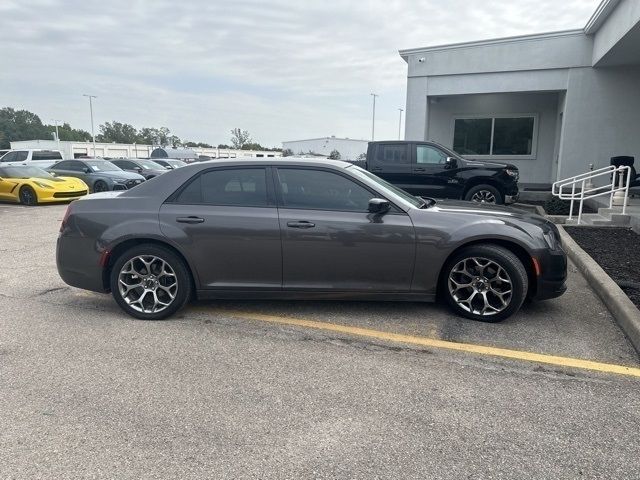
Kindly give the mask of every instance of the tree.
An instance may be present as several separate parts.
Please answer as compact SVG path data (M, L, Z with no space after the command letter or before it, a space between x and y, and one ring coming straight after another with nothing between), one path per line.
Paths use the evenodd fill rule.
M10 142L14 141L38 139L51 139L50 133L36 114L25 110L15 110L9 107L0 109L0 148L10 148Z
M235 150L236 149L242 149L244 145L245 145L251 142L251 138L249 132L245 130L239 128L235 128L231 130L232 137L231 138L231 142Z
M363 153L359 154L356 158L356 160L360 161L365 160L366 160L366 153Z
M340 160L341 158L340 152L334 149L335 150L331 151L328 157L329 159L336 160Z
M58 125L58 129L59 139L62 141L70 141L83 142L90 141L92 138L90 133L84 130L80 129L75 129L70 126L70 124L66 122L61 125ZM55 125L49 125L51 124L45 126L50 133L55 133L56 129Z
M138 137L138 132L136 128L129 124L114 121L112 122L107 122L99 126L100 132L96 137L96 140L103 142L111 142L128 144L133 143L137 143Z
M291 149L287 148L287 149L282 150L282 156L284 157L293 156L294 154L294 153Z
M169 129L165 127L157 128L153 128L145 127L141 128L138 134L138 139L139 143L154 145L167 145L167 139L170 133Z
M217 148L222 149L231 149L231 146L230 146L226 144L219 144Z

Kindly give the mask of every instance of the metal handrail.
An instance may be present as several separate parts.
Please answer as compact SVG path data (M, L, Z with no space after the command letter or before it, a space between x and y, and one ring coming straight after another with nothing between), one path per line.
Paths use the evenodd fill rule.
M570 208L569 219L573 218L574 201L579 201L578 217L577 224L581 223L583 205L585 200L599 196L610 195L609 208L613 208L613 201L615 193L619 192L623 192L622 214L626 214L631 173L631 168L627 166L621 166L617 167L612 165L597 170L588 172L561 180L553 183L552 188L552 194L561 199L571 201ZM591 180L601 176L611 176L611 180L608 184L598 187L586 189L587 181L592 185ZM571 188L571 192L565 192L564 187ZM576 192L576 186L580 184L580 190ZM627 178L624 186L623 184L623 178ZM626 171L626 175L622 174Z

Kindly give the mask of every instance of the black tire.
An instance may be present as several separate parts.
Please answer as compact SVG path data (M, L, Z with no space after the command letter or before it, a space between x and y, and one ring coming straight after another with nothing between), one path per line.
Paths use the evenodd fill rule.
M192 282L190 273L184 261L170 249L162 246L151 244L144 244L133 247L126 251L115 260L110 275L110 286L112 294L115 300L126 313L135 318L143 320L161 320L169 317L183 307L190 299L192 295ZM143 296L140 290L145 288L131 289L128 295L124 295L120 288L119 278L121 271L129 261L138 257L155 257L165 262L174 274L176 285L175 297L162 311L143 311L145 302L158 298L168 303L168 296L165 290L158 286L161 276L157 274L158 264L151 263L151 270L156 269L154 280L156 285L150 299L147 295L143 301L135 307L130 304L133 298L135 304L135 295ZM141 284L145 281L151 281L148 276L143 279L138 276L130 275L127 281L131 280L132 285L139 279ZM172 288L172 283L168 288ZM165 298L160 297L165 294Z
M19 199L21 204L27 206L33 206L38 205L38 200L37 195L33 188L27 185L20 188L19 195Z
M512 251L500 246L488 244L471 246L463 249L447 261L441 276L440 292L453 311L459 315L473 320L493 323L501 321L518 311L527 295L528 287L528 278L526 270L519 258ZM481 263L490 262L485 265L486 272L481 274L479 270L474 270L475 261L472 259L478 259ZM503 269L502 273L491 265L496 265ZM497 312L488 309L496 310L496 306L503 308ZM459 287L468 283L475 286ZM509 289L509 281L511 294L504 293ZM493 292L502 292L500 296ZM462 264L464 273L460 270ZM464 304L470 298L471 302Z
M101 180L98 180L94 183L93 188L93 192L95 193L107 191L109 190L107 183Z
M498 189L491 185L485 184L481 184L473 187L468 190L465 195L464 199L468 201L473 201L477 203L502 204L504 203L504 198ZM482 201L483 198L489 199L493 198L495 201L486 200Z

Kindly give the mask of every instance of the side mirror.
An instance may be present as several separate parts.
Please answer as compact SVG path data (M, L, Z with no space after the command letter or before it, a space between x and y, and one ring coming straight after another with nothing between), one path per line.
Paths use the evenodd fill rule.
M457 166L457 162L456 158L452 157L447 157L445 161L445 168L449 169L458 167Z
M142 172L142 168L140 167L135 167L134 170L139 173Z
M383 214L389 211L391 207L390 202L385 199L377 198L373 198L369 201L368 208L368 212L375 214Z

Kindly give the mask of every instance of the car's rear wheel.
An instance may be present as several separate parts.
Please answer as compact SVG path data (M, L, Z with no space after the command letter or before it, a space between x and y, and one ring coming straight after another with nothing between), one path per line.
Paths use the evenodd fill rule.
M527 273L521 261L514 253L503 247L495 245L475 245L463 249L447 262L442 277L441 291L450 307L458 314L470 319L488 322L497 322L509 317L519 309L527 295L528 285Z
M108 191L108 186L105 181L99 180L94 183L93 191L97 193L97 192L101 192Z
M33 206L38 204L38 200L37 195L33 188L29 186L23 186L19 192L19 199L21 204L28 206Z
M498 189L491 185L485 184L484 184L471 187L465 195L465 200L478 203L501 204L504 202L503 196Z
M113 297L124 311L135 318L146 320L159 320L169 317L185 305L191 296L192 287L190 274L183 260L170 249L158 245L147 244L134 247L128 250L115 260L111 273L110 284Z

